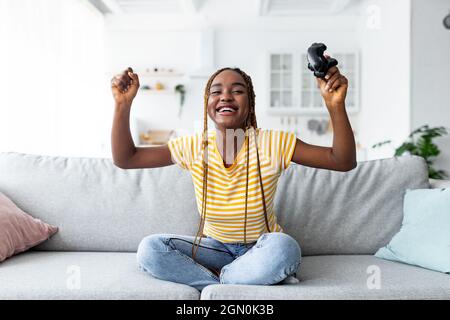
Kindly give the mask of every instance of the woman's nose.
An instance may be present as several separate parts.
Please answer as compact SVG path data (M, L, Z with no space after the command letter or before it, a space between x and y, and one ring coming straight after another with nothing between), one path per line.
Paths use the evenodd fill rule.
M223 92L220 98L222 100L220 101L225 101L232 100L233 98L233 97L230 93L226 92Z

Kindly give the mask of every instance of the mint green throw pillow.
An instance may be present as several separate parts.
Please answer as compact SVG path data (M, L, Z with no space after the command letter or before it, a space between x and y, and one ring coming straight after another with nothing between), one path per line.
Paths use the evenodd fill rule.
M376 257L418 266L429 269L446 273L450 273L450 188L442 188L440 189L417 189L415 190L407 189L404 197L402 226L398 233L393 237L388 245L379 249L375 254Z

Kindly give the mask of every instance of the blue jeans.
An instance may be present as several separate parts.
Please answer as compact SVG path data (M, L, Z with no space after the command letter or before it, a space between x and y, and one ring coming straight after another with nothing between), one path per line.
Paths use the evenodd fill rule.
M223 243L211 237L203 237L196 254L196 263L192 258L192 245L195 237L175 234L155 234L145 237L139 245L137 253L137 261L140 269L147 272L157 279L190 285L200 291L209 284L234 284L267 285L279 283L287 277L296 273L301 261L301 252L300 247L296 240L287 234L279 232L272 232L261 235L257 241L247 244L248 248L243 243Z

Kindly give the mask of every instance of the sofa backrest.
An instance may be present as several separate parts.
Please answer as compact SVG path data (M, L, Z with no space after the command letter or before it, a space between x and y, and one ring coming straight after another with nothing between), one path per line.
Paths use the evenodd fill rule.
M303 255L348 254L373 254L381 247L387 244L394 234L398 232L401 226L403 215L403 200L406 189L430 188L427 165L422 157L408 155L397 157L359 162L356 168L348 172L342 172L319 169L295 165L293 170L286 170L283 179L279 184L276 197L277 212L281 224L284 228L286 233L294 235L303 249Z
M0 190L25 211L37 218L59 227L59 233L35 249L42 250L95 251L135 251L141 239L149 234L160 233L195 235L199 221L191 175L176 166L148 169L123 170L115 166L110 159L43 156L11 152L0 153ZM384 246L401 227L403 196L406 189L430 188L425 160L416 156L405 156L393 158L360 162L354 170L347 172L339 172L307 167L292 163L280 178L275 199L275 209L280 225L299 242L303 255L336 254L373 254L379 247Z
M176 166L151 169L140 169L124 170L115 166L111 159L95 158L58 157L7 152L0 154L0 190L27 213L48 223L59 227L58 233L38 247L39 250L87 251L136 251L140 240L147 235L155 233L195 234L199 220L193 195L194 191L190 176Z

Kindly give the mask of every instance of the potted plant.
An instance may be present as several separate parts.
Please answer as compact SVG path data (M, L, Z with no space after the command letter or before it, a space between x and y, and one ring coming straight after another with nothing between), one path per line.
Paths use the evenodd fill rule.
M182 116L181 115L182 107L184 103L185 97L185 93L186 93L184 85L180 84L179 84L175 86L175 92L180 94L180 105L178 117Z
M406 152L410 154L420 156L424 158L428 166L429 178L436 179L443 179L448 176L444 170L436 170L433 166L433 162L435 159L431 160L430 158L437 157L440 153L438 146L432 142L433 138L446 135L447 131L445 127L437 127L431 128L427 125L423 125L411 133L408 140L406 141L395 150L394 156L400 156ZM391 140L387 140L373 145L372 148L379 147L386 144L391 143ZM414 135L418 135L417 139Z

